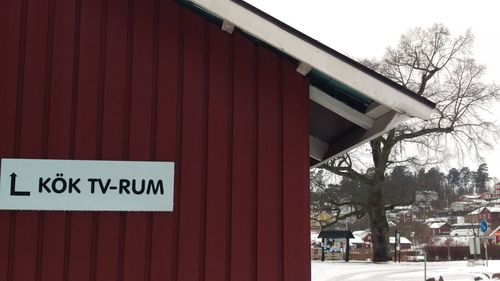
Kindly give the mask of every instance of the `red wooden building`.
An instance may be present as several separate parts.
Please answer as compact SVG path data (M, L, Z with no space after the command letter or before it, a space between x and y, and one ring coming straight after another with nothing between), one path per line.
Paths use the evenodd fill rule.
M0 211L0 280L16 281L35 280L239 280L308 280L310 276L309 221L309 168L377 136L410 117L427 118L434 107L432 103L246 4L238 1L102 0L0 0L0 158L7 158L171 161L175 163L174 212L162 212Z
M449 234L451 230L451 225L446 222L437 222L429 224L428 229L429 235L449 235Z
M465 216L464 217L464 221L467 223L478 223L482 220L488 221L489 225L490 223L492 228L497 227L500 223L500 206L497 206L493 207L481 207L469 213Z

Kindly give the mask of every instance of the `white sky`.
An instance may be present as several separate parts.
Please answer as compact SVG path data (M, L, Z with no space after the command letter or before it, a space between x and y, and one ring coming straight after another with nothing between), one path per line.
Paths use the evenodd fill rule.
M484 80L488 83L500 84L500 1L496 0L469 1L463 0L421 0L417 1L399 0L346 0L342 1L322 0L245 0L253 5L280 20L340 52L354 59L365 58L380 58L388 46L396 46L401 35L411 28L418 27L426 28L435 23L443 23L450 29L453 35L462 34L470 28L475 37L474 50L474 56L477 61L487 66L487 74ZM495 151L484 151L490 175L500 178L500 140ZM471 170L476 170L479 163L473 162L460 163L452 161L448 164L452 167L468 165ZM493 117L500 121L500 107L498 103L493 110L498 113Z

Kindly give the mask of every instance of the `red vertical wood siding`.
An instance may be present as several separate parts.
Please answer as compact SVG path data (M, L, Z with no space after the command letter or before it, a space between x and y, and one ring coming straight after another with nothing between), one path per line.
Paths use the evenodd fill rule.
M24 20L21 15L25 14L24 1L0 1L0 36L3 36L0 45L0 128L7 133L0 133L0 155L3 157L14 157L15 143L16 124L17 114L16 115L17 101L21 98L18 92L18 85L17 78L20 66L24 57L22 48L25 44L21 42L21 32L23 32ZM12 277L12 261L14 249L15 223L15 212L1 211L0 216L0 280L7 280Z
M72 121L71 128L69 157L77 159L100 159L100 151L98 151L98 135L100 138L100 124L98 107L100 98L102 94L102 82L104 78L101 55L103 51L103 17L101 13L105 10L98 0L77 1L75 21L75 51L74 56L73 75ZM78 281L95 280L96 238L96 220L97 214L86 212L74 212L68 218L68 232L66 236L65 263L64 280Z
M76 65L75 56L76 21L79 11L78 2L60 0L49 2L49 29L46 73L48 77L45 88L45 100L42 148L42 158L50 157L51 158L64 159L69 157L71 138L71 126L74 119L72 114L73 94L76 89L73 80ZM68 224L70 213L56 212L43 212L43 229L41 245L37 257L41 259L39 263L39 280L46 280L63 281L67 270L65 263L65 256L68 252L68 242L67 238L70 231Z
M0 0L0 130L0 157L68 159L146 160L176 161L174 213L0 211L0 280L69 280L74 281L149 280L306 280L310 278L309 239L308 138L308 81L295 71L295 64L266 48L255 44L238 31L231 35L221 31L219 26L172 1L152 0L38 0Z
M308 96L303 93L308 91L308 85L302 80L294 79L296 72L294 67L289 64L285 64L282 71L284 78L283 92L286 93L283 100L283 201L284 255L284 280L306 280L310 278L310 267L304 268L303 264L310 263L310 246L306 243L297 243L297 241L304 241L310 239L310 232L308 227L302 227L309 224L310 220L309 212L303 212L309 208L309 190L302 188L309 184L308 167L308 146L303 144L308 142L308 136L301 133L308 130L309 121L302 116L308 116Z
M205 280L226 280L227 266L229 261L230 237L229 233L230 229L229 212L231 174L232 152L231 140L232 136L232 102L230 81L232 80L231 65L232 60L230 35L220 31L217 26L211 24L210 28L209 57L209 74L210 80L208 98L208 137L207 168L206 226L205 245L206 245L205 260Z
M53 19L54 2L44 1L36 1L32 3L25 3L22 11L21 20L22 29L26 29L24 35L22 30L20 36L25 36L21 43L20 52L23 57L17 79L17 90L15 144L13 153L14 157L29 158L41 158L47 148L42 145L46 140L47 133L42 131L47 118L46 109L49 102L46 98L49 92L51 76L51 51L52 43L50 39L53 35L53 25L49 19ZM40 212L29 211L13 213L12 236L10 240L11 246L9 256L8 280L33 280L40 279L42 264L44 232L44 214Z
M255 75L258 62L254 45L239 34L234 34L234 52L233 117L233 154L232 169L231 250L238 250L231 254L231 280L255 280L256 257L255 252L256 229L255 222L256 209L255 204L257 168L257 134L256 130L257 126L257 102L256 87L258 82Z
M260 82L258 90L258 143L257 210L257 257L267 257L257 259L257 274L258 280L282 280L283 260L283 221L282 217L283 199L283 177L282 161L283 157L282 144L283 139L282 134L283 128L282 124L283 120L282 116L283 112L282 102L283 96L282 62L275 59L273 54L265 49L259 49L259 57L258 78Z

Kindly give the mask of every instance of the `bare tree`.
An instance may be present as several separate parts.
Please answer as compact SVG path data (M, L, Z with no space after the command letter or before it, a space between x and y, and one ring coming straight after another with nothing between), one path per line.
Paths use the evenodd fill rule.
M414 119L410 120L382 136L370 141L369 148L373 170L369 175L358 172L351 162L351 154L329 161L320 167L339 175L360 181L368 184L369 202L364 209L369 216L371 223L374 262L391 260L388 237L388 225L385 213L387 208L392 207L384 204L383 184L385 180L387 171L392 165L408 162L416 164L424 164L441 160L452 150L453 155L465 155L471 153L478 156L481 149L492 146L492 142L498 133L495 123L488 121L484 114L490 104L498 98L500 90L496 85L488 85L480 82L486 68L475 62L471 55L473 36L469 31L459 37L452 37L448 29L440 24L436 24L428 29L416 28L403 35L397 48L389 48L381 61L363 61L370 67L393 80L436 103L436 109L429 121Z

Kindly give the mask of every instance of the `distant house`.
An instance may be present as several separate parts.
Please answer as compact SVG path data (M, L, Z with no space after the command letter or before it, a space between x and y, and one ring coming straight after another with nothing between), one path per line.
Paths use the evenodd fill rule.
M497 183L493 186L491 186L490 191L491 194L491 198L500 198L500 183Z
M430 217L432 218L428 218L425 220L425 224L429 226L434 223L437 223L448 222L448 218L444 217Z
M434 222L429 225L429 234L434 236L435 235L446 235L450 234L451 229L451 225L446 222Z
M466 223L477 223L482 220L486 220L489 223L494 226L496 226L500 225L500 206L495 206L497 207L482 207L475 210L467 214L464 218Z
M491 199L491 198L495 196L491 193L489 192L485 192L480 194L480 199L485 200Z
M464 211L466 210L469 203L462 201L458 201L456 202L452 202L450 205L450 209L451 207L452 211Z
M430 244L434 246L468 246L470 237L464 236L433 236L430 241Z
M490 199L492 198L492 194L489 192L485 192L477 195L463 195L459 197L459 200L463 202L469 202L482 203L486 201L484 200Z
M363 230L361 231L354 231L353 234L356 239L356 237L362 240L360 241L363 241L363 248L371 248L372 246L372 235L370 231Z
M400 244L401 250L406 250L411 249L411 245L412 245L411 241L409 240L405 237L400 237ZM395 238L392 236L393 237L389 237L389 242L391 246L391 249L395 248L394 247L395 242Z
M484 207L480 207L480 208L473 210L475 211L470 212L466 215L464 217L464 222L467 223L479 222L480 220L479 218L481 214L486 208Z
M349 239L349 246L353 249L357 249L368 248L363 240L358 236L353 234L355 238Z
M495 225L500 225L500 206L496 206L494 207L488 207L484 208L483 212L480 214L479 218L483 220L485 220Z
M358 248L372 248L372 235L370 231L366 231L362 230L364 231L352 231L353 235L355 238L350 240L350 243L351 247ZM400 237L400 241L401 249L402 250L410 249L412 244L408 239L404 237ZM390 243L394 248L394 237L390 237ZM361 246L361 241L363 241L363 243Z
M479 223L458 223L452 225L450 233L450 236L472 236L479 233Z
M447 222L450 224L458 223L460 218L464 218L462 217L468 214L469 212L465 210L461 211L453 210L451 208L448 208L444 209L438 210L434 212L434 217L429 219L433 219L435 221L430 221L426 220L426 224L428 225L433 222Z
M475 200L480 199L480 195L461 195L459 198L460 201L465 202L473 202Z
M416 216L413 212L409 211L402 211L398 213L397 218L397 219L399 223L403 223L412 222L416 217Z

